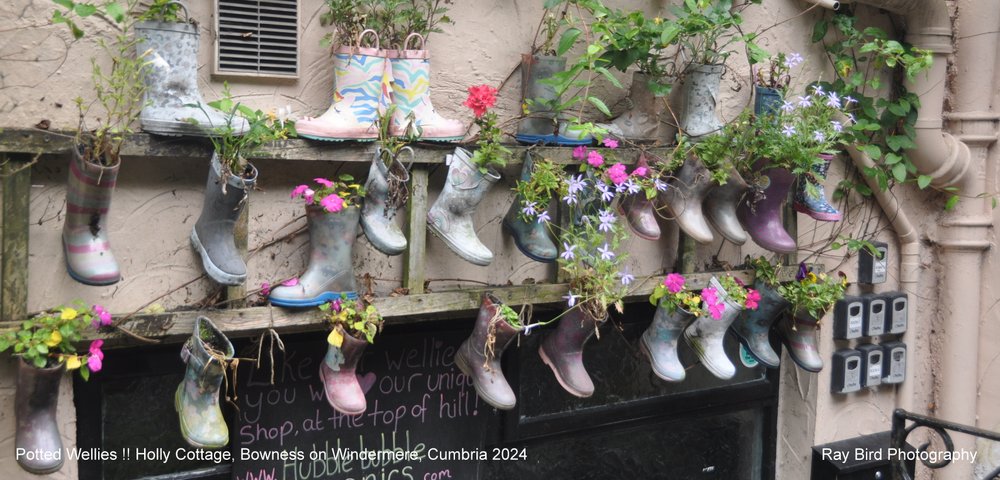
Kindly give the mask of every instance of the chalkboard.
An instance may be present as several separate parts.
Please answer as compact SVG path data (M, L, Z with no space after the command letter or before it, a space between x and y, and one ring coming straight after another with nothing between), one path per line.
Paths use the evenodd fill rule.
M367 348L357 371L362 388L366 390L367 412L357 416L347 416L333 410L326 401L318 369L326 350L325 334L316 334L308 341L286 344L285 354L275 356L274 385L269 384L270 368L241 367L238 421L229 436L233 445L233 480L309 480L313 479L366 480L459 479L477 478L488 424L495 419L496 411L478 398L469 378L461 373L453 362L454 355L469 330L415 335L382 335ZM372 459L372 451L384 451Z

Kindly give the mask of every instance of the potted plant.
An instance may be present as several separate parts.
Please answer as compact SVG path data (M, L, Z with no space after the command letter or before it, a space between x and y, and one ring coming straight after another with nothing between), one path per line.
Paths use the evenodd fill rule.
M778 331L792 360L801 368L809 372L819 372L824 366L818 351L818 336L819 322L834 304L844 296L848 284L846 275L842 272L838 272L837 276L830 276L824 273L816 274L809 271L805 264L801 262L795 281L780 285L777 290L782 297L789 302L790 316L783 317L778 324Z
M382 330L383 320L376 308L364 299L350 300L345 297L319 306L325 317L331 330L327 338L328 349L319 370L328 403L336 410L346 415L361 415L366 409L366 402L363 391L356 376L356 368L367 345L374 342L375 336Z
M724 352L724 340L726 332L743 309L756 309L761 295L753 289L745 287L739 279L728 274L719 276L713 276L709 282L709 286L702 290L703 310L702 314L684 330L684 339L696 354L704 366L716 377L724 380L732 378L735 374L735 367Z
M684 380L686 376L685 368L678 358L677 348L679 339L683 330L694 318L702 316L702 297L697 293L687 290L685 276L675 273L670 273L665 277L663 282L655 287L648 300L657 308L650 326L645 330L640 340L640 348L650 361L654 374L667 381L676 382Z
M540 212L546 212L545 217L551 218L548 212L552 199L560 189L563 178L562 167L551 162L536 163L530 150L525 152L520 178L515 187L516 195L503 220L503 227L513 238L518 249L526 256L533 260L545 263L552 263L556 261L558 250L551 237L544 221L538 221L537 217Z
M137 40L131 37L134 20L132 14L139 0L128 0L124 6L114 1L101 6L64 0L56 3L65 9L53 11L53 23L67 23L76 39L85 34L73 21L74 16L85 17L99 14L111 20L115 29L111 41L99 41L101 48L111 62L110 69L97 59L92 59L93 67L91 75L94 86L94 99L86 101L81 97L75 98L80 120L70 163L67 185L67 206L62 238L68 274L81 283L100 286L117 283L121 277L120 268L112 252L108 235L107 219L113 192L121 165L120 150L142 108L143 85L141 79L150 61L142 54L134 55ZM90 118L96 123L87 125Z
M343 174L335 180L315 178L315 189L305 184L295 187L291 193L292 198L302 197L306 204L306 213L310 235L310 255L308 269L296 280L274 288L270 291L269 300L276 305L286 307L313 307L338 299L355 300L358 296L352 261L353 246L358 233L361 199L365 197L365 189L349 175Z
M825 155L836 151L836 147L842 144L842 131L849 127L840 119L847 118L842 108L854 101L850 97L840 98L835 93L824 91L820 85L811 88L812 93L784 102L777 112L771 115L755 116L752 123L749 149L757 158L746 173L751 176L751 191L740 205L737 213L746 230L758 245L777 253L793 253L796 249L795 240L784 230L781 220L781 207L796 176L809 176L808 180L800 183L800 192L795 197L803 204L798 208L806 210L806 203L830 215L822 218L833 219L840 215L825 201L825 192L820 191L822 178L817 175L817 171L825 172L831 158Z
M258 171L248 160L264 143L286 139L295 135L295 125L287 118L291 114L290 107L279 109L278 113L256 110L234 100L226 83L223 98L207 105L226 114L226 122L214 128L210 139L214 147L214 153L210 163L202 212L193 229L190 238L193 247L200 255L206 274L216 282L225 285L240 285L246 280L246 266L234 242L234 231L235 225L248 201L250 192L256 184ZM245 133L240 132L233 118L241 117L246 120L248 127Z
M525 329L526 317L530 317L530 313L523 316L504 303L490 292L484 292L473 332L461 345L454 358L455 363L462 372L470 377L479 397L492 406L501 410L512 410L516 404L516 397L502 372L500 360L504 352Z
M744 310L731 328L747 352L767 368L779 368L780 356L775 352L770 343L769 334L772 326L776 320L784 314L790 305L788 301L778 293L779 283L777 275L777 266L761 256L750 262L755 274L753 287L760 295L759 307L755 310Z
M479 130L476 151L472 153L460 147L456 148L454 154L447 154L448 175L443 189L427 213L427 226L430 231L445 242L449 248L462 258L476 265L487 266L493 261L493 253L477 238L472 221L472 215L490 187L501 178L495 169L506 165L510 150L501 144L502 132L497 126L497 114L490 110L496 103L496 89L487 85L469 86L469 96L463 104L473 110Z
M180 356L186 366L184 377L175 392L174 405L177 412L182 436L188 444L196 448L217 449L224 447L229 443L228 428L219 403L220 389L229 369L235 370L234 347L222 331L208 317L198 316L195 322L193 333L182 347Z
M92 341L86 354L77 354L76 344L82 341L84 330L111 325L111 314L99 305L89 306L77 302L70 307L62 307L42 312L23 321L7 322L12 326L0 330L0 352L10 351L18 358L15 401L16 428L15 433L15 449L38 453L32 456L17 455L17 463L26 471L39 475L57 472L63 464L64 454L56 416L59 388L63 372L76 370L86 381L92 373L102 370L104 355L102 351L103 340Z
M364 197L362 204L360 224L366 236L374 248L388 255L399 255L406 249L407 240L400 228L394 220L397 210L405 205L410 195L407 187L410 177L409 171L398 158L405 152L413 159L414 150L407 146L403 142L389 136L388 132L392 114L388 112L380 120L379 128L380 134L380 142L375 151L364 188Z

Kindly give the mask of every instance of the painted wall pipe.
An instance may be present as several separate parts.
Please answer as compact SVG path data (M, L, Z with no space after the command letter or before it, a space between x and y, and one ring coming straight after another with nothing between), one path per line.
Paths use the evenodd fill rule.
M835 0L805 0L806 2L814 4L827 9L836 10L840 8L840 2Z

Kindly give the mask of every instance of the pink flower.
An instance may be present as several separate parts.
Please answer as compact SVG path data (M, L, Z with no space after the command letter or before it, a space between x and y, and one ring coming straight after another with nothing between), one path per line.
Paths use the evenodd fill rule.
M604 159L602 155L596 151L590 151L587 155L587 163L591 166L596 168L602 166L604 163Z
M572 158L582 161L588 157L588 150L586 146L581 145L573 149Z
M91 342L89 349L89 353L102 359L104 358L104 353L100 350L104 343L103 339L98 339Z
M608 174L610 178L615 185L619 185L625 182L628 178L625 165L621 163L616 163L608 170Z
M108 326L112 324L112 317L110 313L104 307L95 304L92 308L95 317L92 321L92 326L96 329L104 326Z
M754 310L758 308L758 303L761 299L761 296L759 292L753 289L748 289L745 303L745 307L749 309Z
M338 299L331 302L330 303L331 309L335 312L340 312L342 308L342 300Z
M320 205L329 212L335 213L341 211L344 207L344 201L341 197L336 194L330 194L322 199L320 202Z
M473 110L474 115L478 118L483 116L489 108L493 107L496 103L496 99L497 89L491 86L485 85L472 86L468 88L469 95L463 105L468 107Z
M619 146L619 142L615 139L610 137L606 137L603 141L604 146L613 149L617 148Z
M684 287L686 279L682 275L674 273L670 273L665 277L664 284L670 293L675 294L680 292Z
M648 173L648 168L643 166L640 166L635 169L632 173L632 175L639 177L645 177Z
M719 301L716 289L711 287L708 287L702 290L701 295L704 302L707 306L711 317L716 320L720 319L725 309L725 305Z
M314 180L315 182L324 186L328 188L330 188L334 186L333 182L327 179L323 178L315 178Z
M270 292L270 284L267 282L263 282L260 287L260 294L263 296L269 296Z
M309 186L302 184L294 188L291 193L290 198L294 198L299 197L309 190Z
M102 369L102 362L104 355L100 348L103 346L104 341L101 339L97 339L90 344L89 351L89 356L87 361L90 371L97 372Z
M312 204L314 199L315 191L307 188L305 192L304 193L304 197L303 197L307 204Z
M723 313L725 309L725 305L721 302L713 305L709 305L709 311L710 315L713 319L717 320L721 319Z
M296 277L289 279L281 283L282 286L295 286L299 284L299 279Z

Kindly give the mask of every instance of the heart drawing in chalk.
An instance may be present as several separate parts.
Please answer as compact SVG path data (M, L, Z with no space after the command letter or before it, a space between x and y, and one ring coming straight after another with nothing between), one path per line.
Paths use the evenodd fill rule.
M356 376L361 388L366 395L376 381L377 377L372 371L368 373L363 375L357 373Z

